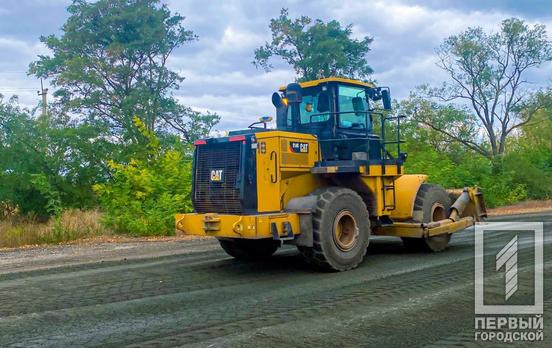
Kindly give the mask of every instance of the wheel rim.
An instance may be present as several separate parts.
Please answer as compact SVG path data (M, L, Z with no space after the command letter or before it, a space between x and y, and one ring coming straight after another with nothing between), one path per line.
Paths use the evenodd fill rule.
M431 218L432 216L431 221L433 222L443 220L447 218L445 211L445 209L443 205L439 203L435 203L432 207Z
M357 223L355 217L348 211L344 210L339 212L334 221L333 232L334 241L336 245L340 250L344 251L348 251L352 249L356 245L358 238L359 231Z
M445 248L448 243L450 239L451 235L447 233L448 234L443 234L431 237L427 239L428 246L433 250L440 250ZM443 220L447 218L444 206L440 203L436 203L432 206L431 215L431 221L433 222Z

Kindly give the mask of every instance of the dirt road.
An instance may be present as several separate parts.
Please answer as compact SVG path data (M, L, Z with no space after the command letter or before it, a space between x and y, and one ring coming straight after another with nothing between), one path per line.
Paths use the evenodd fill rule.
M269 261L258 263L243 263L227 257L213 240L172 242L109 244L90 247L70 246L0 252L0 347L57 346L212 346L259 347L284 346L414 346L458 344L480 344L474 341L474 245L473 228L454 235L449 251L438 254L410 253L396 239L372 239L366 260L357 270L340 273L319 273L304 263L294 248L284 248ZM545 221L544 271L545 289L544 341L539 345L550 346L552 335L552 214L493 219L515 221ZM533 244L519 239L519 289L512 299L521 303L534 295L524 284L532 284L532 258L523 256L530 253ZM485 238L485 253L492 263L495 254L508 242L511 232L498 232ZM486 279L486 300L494 301L504 296L504 277L498 273Z

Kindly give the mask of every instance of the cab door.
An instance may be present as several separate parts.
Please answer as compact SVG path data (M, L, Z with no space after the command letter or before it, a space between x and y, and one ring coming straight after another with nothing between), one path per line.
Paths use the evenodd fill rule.
M372 123L367 93L364 87L353 86L341 84L337 86L337 97L336 128L335 132L337 141L333 144L337 153L337 159L342 160L352 160L352 152L363 152L370 153L370 143L367 138L371 136L372 130Z

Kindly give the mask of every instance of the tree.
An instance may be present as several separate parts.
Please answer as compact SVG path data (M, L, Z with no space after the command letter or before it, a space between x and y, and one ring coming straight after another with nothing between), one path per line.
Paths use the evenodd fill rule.
M172 95L184 78L167 67L168 59L175 49L197 38L195 34L183 26L184 17L173 13L158 0L101 0L90 3L84 0L75 0L68 8L70 16L62 28L62 36L49 35L40 39L52 51L52 55L42 55L30 65L30 72L38 77L50 78L57 89L55 95L58 99L59 113L76 113L86 115L87 121L107 125L113 136L132 141L140 137L132 123L133 116L138 116L150 131L177 131L188 141L193 141L197 134L204 135L219 119L217 115L209 113L202 115L178 103Z
M542 91L533 96L532 100L526 103L526 108L521 112L533 114L531 122L524 124L521 130L521 136L526 142L527 146L534 149L539 148L547 151L552 159L552 137L550 136L552 133L552 88L545 91ZM552 168L552 160L550 164Z
M305 15L293 20L289 19L288 9L282 9L278 18L271 19L269 27L272 33L272 40L255 50L255 57L253 63L256 67L270 71L273 67L269 62L271 57L278 56L294 68L300 80L309 80L333 76L343 76L352 78L365 79L373 72L365 57L370 50L369 46L373 39L368 37L359 40L351 38L352 32L352 25L343 26L337 21L333 20L326 23L318 19L314 21Z
M174 233L174 214L191 211L191 158L179 143L171 148L161 146L159 138L152 132L148 130L143 122L138 118L133 118L137 131L147 140L142 158L133 158L127 163L117 163L111 160L109 165L114 177L107 183L94 185L94 189L98 194L101 205L105 211L104 221L108 226L113 227L116 231L138 235L169 235Z
M533 99L528 103L527 112L535 113L530 122L521 127L521 131L518 137L514 138L509 148L513 148L516 156L511 156L510 163L517 168L516 175L519 179L526 183L527 187L528 193L532 198L541 199L551 199L552 193L552 91L548 90L536 94ZM535 105L539 106L539 110L535 110Z
M549 90L537 93L531 97L519 112L522 118L527 114L534 113L530 121L519 128L515 134L507 139L508 151L501 155L490 158L482 155L472 148L469 136L474 129L478 129L477 118L467 106L461 107L457 105L444 104L413 94L408 99L401 101L397 112L412 115L401 123L401 138L406 141L403 148L409 155L405 167L407 173L423 173L429 175L429 180L449 188L457 188L476 185L483 189L486 202L490 207L514 203L526 199L550 199L552 195L552 141L550 135L552 131L552 94ZM419 121L423 117L432 120L435 127L444 130L439 131ZM482 146L484 150L490 151L489 144L472 144ZM451 134L464 141L451 142Z
M540 109L540 105L533 105L533 112L521 112L529 110L525 107L533 94L526 76L528 71L552 60L552 42L548 40L544 25L527 26L522 20L511 18L503 21L499 32L487 34L480 28L470 28L458 35L449 36L438 50L438 66L449 75L450 81L444 83L441 88L425 88L425 95L445 103L458 102L471 108L474 116L467 119L470 124L475 121L479 127L470 127L469 133L458 134L456 129L429 116L418 113L420 122L446 135L449 139L459 142L485 156L491 158L504 153L508 136L531 120L535 112ZM487 141L482 142L480 137L482 127Z
M407 123L414 125L412 128L414 136L418 137L425 142L429 142L435 150L442 151L450 151L452 145L451 140L471 150L488 157L487 155L489 148L486 143L482 143L477 135L479 133L480 125L476 116L470 111L469 107L465 105L443 104L431 98L427 98L427 95L432 93L427 86L420 86L417 90L412 92L409 97L400 103L400 113L411 116Z
M89 208L95 205L95 198L91 187L93 183L103 181L107 178L103 167L105 158L110 156L117 148L101 137L103 130L86 124L77 124L66 119L34 117L30 111L20 107L15 97L5 101L0 94L0 202L16 208L22 213L45 217L54 213L50 207L53 196L59 198L59 208Z

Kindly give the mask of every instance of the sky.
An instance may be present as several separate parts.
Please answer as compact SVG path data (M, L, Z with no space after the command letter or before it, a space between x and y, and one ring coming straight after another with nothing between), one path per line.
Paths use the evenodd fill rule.
M217 129L226 130L243 128L260 117L275 114L270 99L271 95L280 86L294 81L294 71L282 61L274 60L275 69L269 73L255 68L252 64L254 50L270 39L269 22L271 18L277 17L282 6L288 8L291 17L304 15L326 21L336 19L344 25L352 24L354 38L370 37L374 39L366 58L374 70L373 78L381 85L390 86L394 98L403 99L418 85L427 83L437 85L446 79L446 75L437 67L435 50L446 37L459 33L470 27L480 26L488 31L497 31L502 20L511 17L518 17L530 24L544 24L552 32L552 0L481 0L447 1L427 0L411 1L389 0L370 0L264 1L166 0L170 9L186 17L184 26L199 35L199 40L185 45L175 51L169 62L170 67L186 78L174 94L182 103L198 110L209 110L217 113L223 117ZM26 74L30 62L36 59L37 55L50 53L39 41L40 35L61 34L60 29L67 17L66 8L70 1L60 0L0 0L0 93L7 97L16 94L22 104L32 108L40 101L36 91L40 88L40 81ZM552 74L552 63L528 74L528 80L536 86L550 85Z

